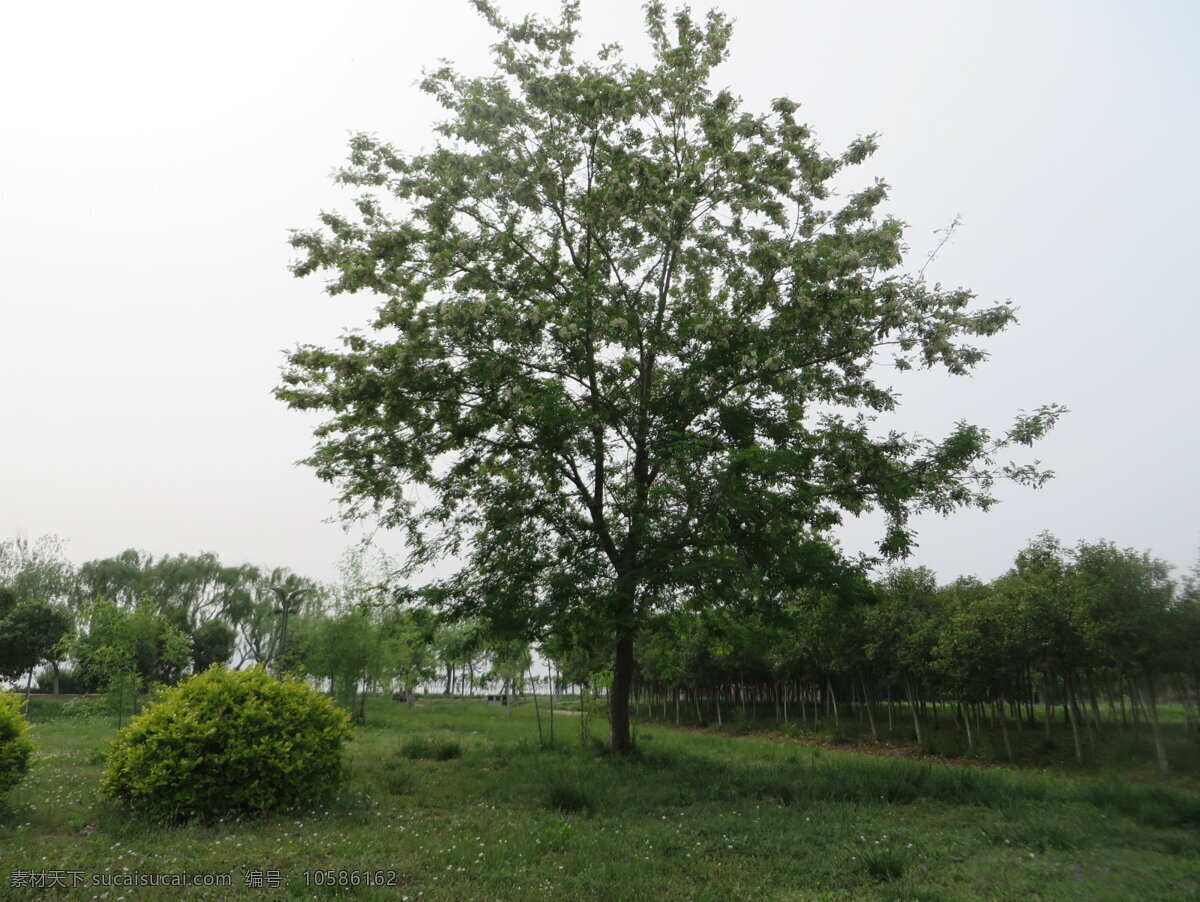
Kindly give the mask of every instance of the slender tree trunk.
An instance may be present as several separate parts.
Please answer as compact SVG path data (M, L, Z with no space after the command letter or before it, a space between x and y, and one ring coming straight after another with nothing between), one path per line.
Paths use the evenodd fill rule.
M831 680L827 675L827 690L829 694L829 699L834 719L835 727L840 725L839 710L836 696L832 684Z
M581 744L581 748L586 748L587 744L587 718L586 695L586 682L582 682L579 687L580 721L581 732L580 736Z
M1194 720L1192 708L1192 702L1186 686L1186 681L1181 674L1175 684L1176 691L1183 700L1185 715L1185 735L1189 735L1193 732L1194 726Z
M1193 690L1195 694L1194 697L1198 708L1200 708L1200 670L1196 670L1193 674ZM1197 735L1200 735L1200 720L1197 721Z
M905 679L905 689L912 717L916 738L918 745L923 745L921 729L916 707L910 682Z
M554 703L555 687L554 669L552 665L549 669L549 743L552 748L555 744L556 739L555 730Z
M888 725L889 736L894 732L893 721L893 712L894 706L892 692L892 685L889 679L887 687L887 703Z
M874 741L878 744L879 738L871 706L871 698L864 679L860 675L860 682L862 683L863 697L871 732Z
M1074 704L1073 691L1069 678L1064 678L1064 686L1065 692L1064 707L1071 727L1074 745L1075 754L1078 764L1083 762L1082 749Z
M722 715L720 703L721 689L721 685L718 685L714 693L715 709L718 726L723 726Z
M1095 751L1095 740L1090 720L1086 715L1083 703L1080 699L1080 684L1077 673L1073 673L1069 678L1070 684L1070 691L1069 696L1073 709L1073 713L1077 721L1082 721L1091 751Z
M1026 667L1024 691L1027 697L1024 704L1025 712L1018 712L1027 716L1030 727L1035 726L1035 692L1032 668L1028 666ZM1018 708L1022 705L1018 700Z
M1102 732L1101 715L1095 684L1094 675L1091 668L1087 668L1086 675L1089 698L1092 714L1096 729L1097 735L1102 738L1103 734Z
M542 727L538 697L533 679L530 665L527 669L527 673L529 680L534 703L537 726L539 737L539 747L544 748L545 744Z
M1005 698L1001 693L999 701L1000 725L1007 758L1011 762L1013 759L1012 751L1010 743L1007 726L1007 721L1005 709Z
M1051 681L1048 669L1043 676L1043 702L1045 710L1044 739L1049 744L1051 737L1051 728L1053 717L1053 712L1051 702Z
M1161 771L1165 774L1169 772L1169 767L1165 747L1161 736L1157 702L1157 693L1152 673L1147 669L1145 675L1145 682L1149 695L1149 711L1156 754ZM1147 706L1143 695L1143 707Z
M1122 680L1126 685L1126 693L1129 697L1135 736L1140 732L1141 722L1142 707L1139 703L1140 690L1136 695L1134 692L1134 681L1122 674Z

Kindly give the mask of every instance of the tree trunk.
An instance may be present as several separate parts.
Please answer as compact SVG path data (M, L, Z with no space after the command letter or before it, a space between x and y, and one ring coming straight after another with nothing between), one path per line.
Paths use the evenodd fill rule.
M1165 774L1169 772L1169 767L1164 744L1161 735L1157 704L1157 693L1152 674L1147 668L1145 676L1146 687L1149 692L1149 712L1155 746L1156 754L1161 771ZM1143 707L1146 707L1145 698L1143 694Z
M615 652L612 688L610 695L610 745L613 752L620 754L628 754L632 748L629 711L629 705L634 667L634 650L633 633L631 629L622 629L619 634Z
M1064 683L1065 693L1064 706L1071 727L1073 738L1075 754L1078 764L1083 762L1082 749L1079 734L1077 719L1075 715L1074 694L1069 678L1065 678Z
M1176 690L1183 702L1185 715L1185 735L1191 735L1194 731L1194 720L1191 700L1184 677L1180 675L1175 686Z
M1103 734L1101 720L1101 715L1095 683L1094 675L1092 670L1088 667L1086 674L1088 693L1092 716L1095 726L1097 735L1102 738Z
M1051 737L1051 728L1053 717L1053 711L1051 701L1051 682L1048 669L1043 678L1043 703L1045 710L1044 739L1048 744Z
M1003 695L999 696L999 709L1000 723L1007 759L1012 762L1013 756L1009 738L1005 708L1005 699ZM1018 724L1019 722L1019 714L1018 716Z
M868 692L865 680L860 676L860 681L862 685L864 705L867 715L873 740L878 743L879 739L873 714L871 707L871 698Z
M910 682L905 679L905 689L912 717L917 742L919 746L923 744L921 730L917 711Z
M554 707L555 682L553 665L550 666L548 675L549 683L549 743L552 748L555 744L556 737L555 732Z
M1095 740L1093 730L1083 702L1080 697L1082 689L1077 673L1068 678L1071 682L1071 688L1070 697L1076 719L1083 722L1090 750L1095 751Z
M1138 698L1140 692L1135 696L1133 689L1134 681L1122 674L1122 681L1125 686L1124 692L1129 697L1135 736L1140 732L1140 725L1141 708Z
M540 709L535 685L533 679L530 665L527 669L527 674L529 678L535 709L535 713L539 738L539 747L543 749L545 744L544 740L540 715Z

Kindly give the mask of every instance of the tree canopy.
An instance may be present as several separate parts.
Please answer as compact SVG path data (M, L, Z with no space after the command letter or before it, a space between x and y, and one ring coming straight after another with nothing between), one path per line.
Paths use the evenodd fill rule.
M896 410L899 395L882 374L918 366L965 374L986 357L973 339L994 335L1015 320L1008 304L975 307L969 290L941 288L903 270L903 224L878 212L888 193L882 180L840 199L833 183L872 155L875 137L861 137L840 154L825 154L784 96L766 114L747 113L734 93L712 87L713 71L727 57L731 22L715 11L699 22L686 8L669 17L660 1L645 5L653 64L631 65L611 46L590 62L575 59L579 4L565 0L559 21L509 22L486 0L473 3L498 33L494 74L471 78L446 67L428 74L421 86L448 111L434 149L410 156L368 135L355 136L341 182L361 190L355 217L324 213L322 229L295 233L297 275L330 272L329 292L373 291L381 300L370 330L350 333L339 350L305 346L291 352L277 396L292 407L328 412L309 463L339 489L348 512L406 530L412 570L449 556L463 564L456 574L429 586L427 596L460 616L477 616L497 632L534 636L581 623L612 662L612 747L629 748L628 700L636 635L661 610L783 605L800 586L839 586L850 570L827 537L844 516L878 509L887 516L880 555L900 559L912 546L911 514L988 505L1000 476L1036 486L1049 475L1035 465L1004 464L998 456L1007 446L1032 443L1049 429L1062 409L1044 406L998 434L962 421L939 442L886 429L876 419Z

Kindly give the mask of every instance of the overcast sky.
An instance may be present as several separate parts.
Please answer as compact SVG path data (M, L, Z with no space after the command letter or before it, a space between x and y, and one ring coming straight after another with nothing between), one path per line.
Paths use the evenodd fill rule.
M293 462L309 453L315 419L289 410L271 397L285 350L301 343L331 344L344 329L366 325L371 299L324 296L321 278L292 278L287 229L312 227L320 209L350 209L350 196L329 181L353 131L373 132L408 152L429 146L438 109L413 86L423 69L446 57L467 73L489 73L491 33L466 2L233 2L181 3L65 0L7 5L0 49L0 539L57 533L75 563L136 547L154 554L216 552L225 562L282 565L327 580L353 536L325 520L336 515L332 488ZM755 113L787 94L830 153L865 132L879 132L882 147L860 175L885 178L893 188L887 211L909 223L912 269L919 268L941 229L959 214L963 225L925 274L932 280L972 288L984 302L1012 300L1022 322L988 345L993 358L969 379L922 375L897 383L905 398L893 425L937 438L961 418L1002 431L1018 410L1058 401L1073 411L1035 453L1058 477L1040 492L1005 488L995 510L921 519L915 564L931 565L945 581L964 573L996 578L1029 539L1047 529L1069 544L1104 537L1190 569L1200 546L1197 253L1200 6L1185 2L742 2L723 4L736 20L731 59L717 74ZM619 40L634 60L646 58L639 2L583 0L585 47ZM866 520L843 531L848 550L865 550L879 537L878 523ZM553 12L556 2L502 2L505 13Z

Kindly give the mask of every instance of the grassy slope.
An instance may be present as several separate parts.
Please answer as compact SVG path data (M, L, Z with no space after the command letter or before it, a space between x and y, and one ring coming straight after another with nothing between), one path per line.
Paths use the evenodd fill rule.
M34 725L40 763L0 809L0 898L42 897L47 891L9 888L11 870L64 869L86 874L216 872L234 875L234 890L85 888L72 895L113 899L333 898L453 900L556 900L1015 899L1200 899L1200 795L1164 786L1106 778L968 768L827 750L792 741L641 728L639 758L619 761L581 748L579 716L556 718L559 749L539 751L532 706L518 706L512 716L481 701L426 701L413 709L378 699L349 748L350 781L333 800L315 810L246 823L164 827L143 824L95 795L102 764L98 751L115 731L111 724L48 718ZM396 872L399 888L354 890L306 885L303 872L324 868ZM280 889L244 889L243 873L255 869L280 871L285 881Z

